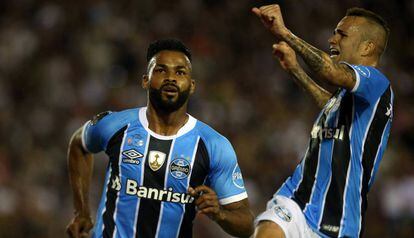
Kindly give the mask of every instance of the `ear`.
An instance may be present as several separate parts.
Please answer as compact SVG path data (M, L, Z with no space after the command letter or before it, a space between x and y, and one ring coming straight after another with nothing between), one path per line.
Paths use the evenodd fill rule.
M375 53L376 45L371 41L366 41L362 42L362 43L360 47L361 52L361 56L370 56L374 54Z
M145 74L142 76L142 80L141 84L143 89L148 89L149 87L149 78L147 74Z
M193 79L191 79L190 94L191 95L195 92L196 86L195 80Z

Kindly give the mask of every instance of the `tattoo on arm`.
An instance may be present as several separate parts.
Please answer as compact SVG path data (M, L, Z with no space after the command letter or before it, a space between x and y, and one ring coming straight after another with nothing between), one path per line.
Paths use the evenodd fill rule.
M326 71L330 71L332 67L332 65L327 58L328 56L327 54L292 34L289 34L285 39L288 43L295 51L299 53L304 60L310 67L312 70L319 74L320 73Z
M298 69L291 72L295 79L296 83L300 85L303 89L309 93L320 108L323 108L326 103L330 98L332 95L331 93L320 86L310 78L302 68L298 68Z
M284 37L283 41L284 40L304 59L305 63L309 66L311 70L315 72L318 77L327 82L337 86L342 87L349 89L352 89L355 84L355 78L354 74L343 65L334 62L330 59L329 55L313 46L291 33Z

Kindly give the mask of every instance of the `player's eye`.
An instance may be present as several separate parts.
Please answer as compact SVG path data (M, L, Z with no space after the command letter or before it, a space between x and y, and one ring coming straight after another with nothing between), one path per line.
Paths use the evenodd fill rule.
M153 70L155 71L153 72L161 73L165 71L163 68L157 68Z
M175 73L178 75L186 75L186 72L182 70L179 70Z

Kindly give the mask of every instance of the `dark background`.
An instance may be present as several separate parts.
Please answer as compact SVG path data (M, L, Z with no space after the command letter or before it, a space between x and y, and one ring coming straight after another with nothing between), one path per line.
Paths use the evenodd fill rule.
M80 1L2 0L0 6L0 237L64 237L64 229L74 213L66 166L66 152L70 134L96 113L108 110L120 110L146 104L146 92L139 86L146 66L145 56L147 45L155 39L175 37L184 41L193 51L193 75L197 83L197 90L191 101L189 110L192 115L209 124L230 139L237 153L255 216L264 209L265 203L292 172L305 150L309 132L319 109L279 66L271 56L271 46L274 39L250 11L251 7L261 5L270 1L217 0L141 1L109 1L87 0ZM328 50L327 39L348 8L354 6L366 7L382 15L390 23L391 35L388 49L382 60L381 69L391 80L395 93L395 115L388 148L385 154L375 183L370 194L365 237L414 237L414 129L412 97L414 93L413 74L414 47L413 34L414 1L404 0L397 1L379 0L362 1L350 0L292 0L280 1L286 24L294 33L323 50ZM96 156L95 171L91 191L91 206L94 215L102 191L103 175L108 160L102 153ZM204 217L197 217L194 231L197 237L227 237L216 225Z

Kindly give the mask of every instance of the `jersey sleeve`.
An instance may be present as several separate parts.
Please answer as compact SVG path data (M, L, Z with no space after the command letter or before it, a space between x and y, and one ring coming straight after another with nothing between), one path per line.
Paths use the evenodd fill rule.
M225 138L221 138L212 146L211 165L211 171L209 175L209 184L216 193L218 197L220 205L224 205L239 201L247 198L247 193L245 189L241 171L238 165L237 158L234 150L232 146L229 141Z
M107 143L108 143L111 132L109 126L112 112L108 111L104 112L98 114L91 120L85 123L82 130L82 144L84 149L91 153L97 153L106 150Z
M381 73L373 67L369 66L355 65L349 64L345 62L340 62L350 67L354 71L356 78L355 86L351 91L354 95L368 103L375 103L387 88L390 84L387 78Z

